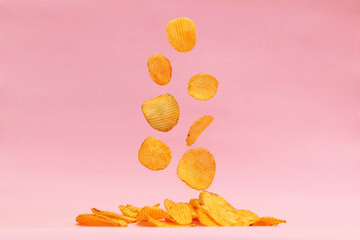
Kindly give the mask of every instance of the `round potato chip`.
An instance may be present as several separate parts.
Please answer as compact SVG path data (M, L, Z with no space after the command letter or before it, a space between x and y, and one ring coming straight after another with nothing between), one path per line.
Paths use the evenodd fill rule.
M180 52L187 52L193 49L195 45L196 41L196 30L195 23L191 20L187 18L184 17L172 20L167 24L166 29L167 37L169 42L174 49Z
M206 116L203 116L199 119L194 122L190 128L187 137L186 142L187 146L190 146L195 143L195 142L200 135L210 124L213 120L214 119L213 117L209 115L204 115Z
M218 88L218 81L212 76L208 74L198 74L192 77L191 77L189 81L188 92L191 96L198 100L202 100L203 101L208 100L215 96L216 93Z
M160 85L165 85L170 82L170 81L172 74L172 69L169 60L161 54L156 54L149 57L148 60L147 64L149 71L150 76L152 80L156 83Z
M142 105L142 111L148 123L155 129L159 131L166 132L170 131L173 127L177 125L180 113L179 106L177 102L173 96L169 94L164 94L149 100L144 101Z
M152 137L147 137L144 141L139 150L138 154L138 158L141 164L145 166L147 168L155 171L165 169L169 164L171 160L172 156L172 154L170 148L163 142L159 140Z
M169 211L168 211L172 219L173 219L177 222L176 223L184 225L190 224L192 223L193 215L193 210L192 206L186 203L177 203L170 207Z
M183 181L190 187L197 190L203 190L208 188L212 182L215 174L216 166L214 156L206 149L199 148L197 149L190 149L183 155L178 164L177 170L177 174L179 178Z

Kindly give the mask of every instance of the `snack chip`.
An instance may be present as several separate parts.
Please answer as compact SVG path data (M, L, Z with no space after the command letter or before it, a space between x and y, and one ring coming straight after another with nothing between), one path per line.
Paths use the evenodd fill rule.
M168 211L169 211L172 206L175 205L175 202L172 201L168 199L165 199L164 202L164 206L167 212Z
M76 220L79 224L83 225L94 226L127 226L127 222L123 220L119 219L115 219L104 216L93 214L82 214L77 216Z
M136 218L139 221L143 221L147 220L147 215L151 216L152 218L159 219L164 219L164 218L169 216L169 214L160 208L155 207L151 207L145 206L147 207L142 208L140 212L138 214Z
M236 212L239 217L237 220L237 222L231 226L249 226L254 223L258 221L260 219L257 214L254 213L248 210L242 209L241 210L237 210Z
M155 171L165 169L169 164L171 160L172 156L172 154L170 148L163 142L159 140L152 137L147 137L142 144L139 150L138 154L138 158L141 164L147 168Z
M147 64L149 71L150 76L152 80L156 83L160 85L165 85L170 82L172 71L171 65L169 60L161 54L156 54L149 57L148 60Z
M196 27L194 22L187 18L183 17L176 19L172 20L167 24L166 29L167 37L169 42L174 49L180 52L187 52L193 49L195 45L196 41Z
M124 205L120 205L119 208L123 215L128 216L126 217L136 218L138 214L137 212L134 212L125 206Z
M190 128L187 136L186 141L187 146L190 146L195 143L195 142L200 135L210 124L213 120L214 119L213 116L208 115L204 115L206 116L203 116L194 122Z
M140 212L142 208L140 207L138 207L128 204L125 206L130 209L132 211L136 213ZM157 204L155 204L151 207L159 207L160 205L158 202Z
M183 225L191 224L192 222L193 217L192 206L186 203L177 203L172 206L171 206L169 211L168 211L171 218L175 220L176 223Z
M157 227L191 227L195 226L194 224L182 225L175 223L168 222L162 221L161 221L152 217L148 215L146 215L146 220L150 223Z
M202 207L201 207L197 209L198 217L198 219L201 224L205 226L219 226L215 221L211 219L207 213L206 213Z
M132 223L136 222L136 219L134 218L123 215L117 213L106 211L99 210L95 208L91 208L91 210L95 215L104 216L110 218L118 219L126 221L128 223Z
M146 119L150 126L159 131L166 132L170 131L173 127L177 125L180 114L179 107L177 102L173 96L169 94L164 94L149 100L144 101L142 105L142 111Z
M196 211L200 206L199 200L195 198L194 198L190 200L189 203Z
M189 81L188 92L191 96L198 100L202 100L203 101L208 100L215 96L216 93L218 88L218 81L212 76L208 74L198 74L192 77L191 77Z
M177 174L179 178L183 181L190 187L197 190L203 190L208 188L211 184L215 174L216 166L214 156L206 149L199 148L197 149L190 149L183 155L178 164L177 170Z
M276 226L281 223L286 223L286 221L284 220L279 219L271 217L263 217L259 219L259 220L252 224L252 226Z

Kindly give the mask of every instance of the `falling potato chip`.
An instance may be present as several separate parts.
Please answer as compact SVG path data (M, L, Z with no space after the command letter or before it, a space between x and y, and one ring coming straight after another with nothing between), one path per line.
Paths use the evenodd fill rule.
M197 209L198 217L199 222L203 225L206 226L219 226L216 222L209 217L202 207L201 207Z
M140 212L138 214L136 218L139 221L143 221L147 220L147 215L151 216L152 218L159 219L163 219L169 216L169 214L160 208L154 207L147 207L149 206L142 208Z
M194 122L190 128L187 137L186 142L187 146L190 146L195 143L195 142L200 135L210 124L213 120L214 119L213 117L209 115L204 115L206 116L203 116L199 119Z
M258 221L260 219L257 214L254 213L248 210L242 209L241 210L237 210L236 212L239 217L237 220L237 222L231 226L249 226L254 223Z
M138 214L137 212L134 212L125 206L124 205L120 205L119 208L123 215L128 216L126 217L136 218Z
M127 222L128 223L132 223L136 222L136 219L131 217L127 217L127 216L112 212L99 210L95 208L91 208L91 210L94 214L107 217L112 218L123 220Z
M281 223L286 223L286 221L284 220L279 219L271 217L263 217L259 219L259 220L252 224L252 226L275 226Z
M191 223L193 218L192 207L192 206L186 203L176 203L176 204L170 207L169 214L173 220L174 219L178 224L186 225Z
M109 218L109 217L93 214L82 214L77 216L76 221L80 224L84 225L99 226L127 226L127 222L123 220L119 219Z
M187 52L193 49L195 45L196 41L196 30L195 23L191 20L187 18L183 17L184 18L180 18L172 20L167 24L166 29L167 37L169 42L174 49L180 52Z
M172 69L169 60L161 54L156 54L151 56L150 56L147 63L151 79L156 83L160 85L165 85L170 82L171 77L172 73Z
M169 164L171 160L172 156L172 154L170 148L163 142L159 140L152 137L147 137L144 141L139 150L138 155L139 160L142 165L143 165L147 168L155 171L165 169Z
M147 221L155 226L160 227L191 227L195 226L194 224L182 225L176 223L166 222L165 221L161 221L150 216L151 215L146 215L146 219Z
M215 174L216 166L214 156L206 149L199 148L197 149L190 149L183 155L178 164L177 170L177 174L179 178L183 181L190 187L197 190L203 190L208 188L212 182Z
M142 105L142 110L145 117L148 123L155 129L159 131L166 132L170 131L173 127L177 125L180 113L178 103L172 95L168 94L164 94L149 100L144 101Z
M208 74L198 74L192 77L191 77L189 81L188 92L191 96L198 100L202 100L203 101L208 100L215 96L216 93L218 88L218 81L212 76Z
M169 211L172 206L175 205L175 202L172 201L168 199L165 199L164 202L164 204L166 211Z

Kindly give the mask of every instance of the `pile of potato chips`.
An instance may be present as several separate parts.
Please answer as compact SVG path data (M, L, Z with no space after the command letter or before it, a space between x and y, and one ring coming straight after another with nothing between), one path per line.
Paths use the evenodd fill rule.
M177 171L178 178L191 188L202 191L197 199L192 199L187 203L178 203L165 199L164 204L165 210L161 209L159 203L152 206L136 207L128 204L118 206L122 214L91 208L92 214L81 214L75 219L79 224L90 226L126 226L131 223L146 222L158 227L187 227L200 225L207 226L275 226L286 221L270 217L260 217L256 214L248 210L236 209L223 198L216 194L205 191L211 184L214 178L216 170L215 158L208 149L200 148L187 150L178 162ZM171 131L177 124L180 116L179 104L171 94L167 93L142 102L142 111L146 120L153 129L163 132ZM138 153L139 162L149 170L158 171L164 169L171 163L172 153L169 147L163 142L149 135L143 142ZM195 23L187 18L178 18L169 22L166 27L167 38L172 47L179 52L188 52L194 48L196 41L196 30ZM205 101L211 99L216 95L219 84L215 77L208 74L196 74L188 80L188 94L198 100ZM150 78L159 85L166 85L171 81L172 67L169 59L159 53L149 57L147 62ZM195 143L200 135L214 120L214 116L206 115L193 122L189 130L186 139L186 145L191 146Z

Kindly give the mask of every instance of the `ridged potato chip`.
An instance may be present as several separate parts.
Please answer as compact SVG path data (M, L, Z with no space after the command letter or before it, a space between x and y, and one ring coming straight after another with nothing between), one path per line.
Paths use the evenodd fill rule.
M172 70L171 65L169 60L161 54L157 54L150 56L147 63L148 68L151 79L156 83L160 85L165 85L169 83L172 75Z
M130 209L132 211L137 213L141 211L142 207L138 207L128 204L125 206ZM152 206L153 207L158 207L161 205L158 203Z
M195 198L194 198L190 200L189 203L196 211L200 206L199 200Z
M137 212L134 212L125 206L124 205L120 205L119 208L123 215L128 216L126 217L136 218L138 214Z
M146 119L150 126L159 131L166 132L170 131L174 127L177 125L178 121L180 115L179 106L177 102L173 96L169 94L164 94L149 100L144 101L142 105L142 111Z
M133 223L137 221L135 220L137 219L123 215L116 213L107 211L103 211L95 208L91 208L91 210L94 214L107 217L112 218L123 220L129 223Z
M168 166L171 161L172 155L170 148L163 142L159 140L152 137L147 137L142 144L139 150L138 154L138 158L141 164L147 168L155 171L164 169Z
M187 18L183 17L176 19L172 20L167 24L166 29L167 37L169 42L174 49L180 52L187 52L193 49L195 45L196 41L196 27L194 22Z
M208 74L198 74L190 78L189 82L188 91L189 95L190 95L196 99L199 100L205 101L210 99L215 96L216 93L218 88L218 81L212 76Z
M171 206L169 211L168 212L172 219L173 219L179 224L186 225L192 223L193 216L192 207L192 206L186 203L176 203L175 205Z
M186 141L187 146L189 146L193 145L202 132L210 125L214 118L212 117L214 116L206 115L204 116L203 116L194 122L190 128L187 136Z
M182 225L175 223L168 222L162 221L159 220L154 218L149 215L146 215L146 220L150 223L157 227L191 227L195 226L194 224Z
M198 217L199 222L203 225L206 226L219 226L219 224L217 224L214 220L213 221L210 217L204 210L201 206L200 208L197 209Z
M259 220L252 224L252 226L275 226L281 223L286 223L286 221L284 220L279 219L271 217L263 217L259 219Z
M190 149L183 155L178 164L177 170L177 174L179 178L183 181L190 187L197 190L203 190L208 188L211 184L215 174L216 166L214 156L206 149L199 148L197 149Z
M145 207L141 209L141 210L138 214L136 219L139 221L143 221L147 220L147 215L151 216L152 218L159 219L163 219L169 216L169 214L160 208L154 207Z
M237 210L236 212L239 217L237 220L237 222L231 226L249 226L254 223L260 219L257 214L254 213L248 210L242 209L241 210Z
M77 216L76 220L79 224L83 225L94 226L123 226L123 227L127 226L127 222L123 220L119 219L109 218L109 217L93 214L82 214Z
M164 202L164 206L167 212L168 211L169 211L172 206L175 205L175 202L172 201L168 199L165 199Z

